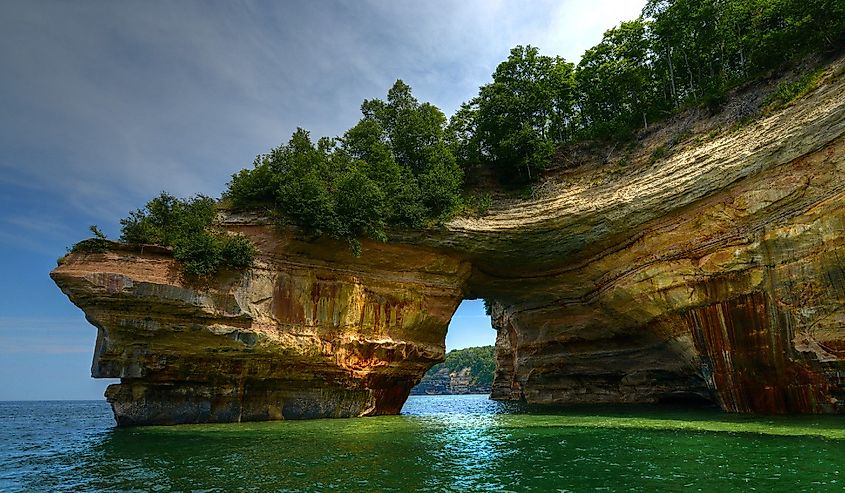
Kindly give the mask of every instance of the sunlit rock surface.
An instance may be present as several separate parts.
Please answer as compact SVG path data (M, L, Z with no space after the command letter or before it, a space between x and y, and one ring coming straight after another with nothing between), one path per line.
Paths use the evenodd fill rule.
M493 322L497 330L497 369L492 398L556 404L706 400L733 412L788 413L836 413L845 411L845 87L841 80L825 85L790 108L651 164L615 172L587 167L562 177L559 189L538 200L500 208L481 219L459 219L434 232L394 232L391 243L364 242L363 255L354 258L345 244L309 237L295 230L281 231L257 217L229 215L225 227L247 234L261 252L254 268L244 273L228 272L202 285L187 283L166 250L117 247L104 254L72 254L50 275L99 331L91 374L122 379L106 391L120 425L354 416L397 413L425 370L443 358L446 325L463 297L494 298Z
M208 283L187 284L171 256L159 249L147 251L123 248L101 254L71 254L51 275L73 302L85 311L87 319L99 329L91 375L122 378L120 384L110 386L106 393L120 425L360 416L399 413L411 388L431 365L443 359L446 326L462 297L462 287L469 273L469 264L454 255L433 254L425 249L383 244L368 245L361 257L355 259L343 244L297 241L290 235L278 234L272 225L230 225L252 237L261 252L255 268L245 273L223 273Z

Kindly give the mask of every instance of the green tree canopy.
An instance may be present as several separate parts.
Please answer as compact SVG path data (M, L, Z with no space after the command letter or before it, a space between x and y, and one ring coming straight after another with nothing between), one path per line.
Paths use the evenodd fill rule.
M845 42L845 3L841 0L649 0L640 17L608 30L599 44L587 50L576 68L558 57L544 56L533 46L516 46L491 76L493 81L481 87L477 96L461 106L449 123L451 147L463 170L476 175L484 165L494 168L503 182L518 185L537 177L561 145L584 140L626 138L632 132L687 106L703 105L718 109L730 90L812 52L840 50Z
M447 129L447 119L441 111L429 103L421 103L413 97L410 87L399 79L389 91L386 100L373 99L364 101L361 107L363 118L339 139L320 139L315 146L306 130L298 129L288 142L255 159L253 168L233 175L226 195L237 208L262 207L278 214L280 218L314 231L349 241L355 250L359 249L358 237L386 240L386 228L391 226L420 227L428 222L447 219L460 207L463 172L457 164Z
M121 241L128 243L143 244L154 244L173 248L174 258L181 262L185 272L190 275L201 277L215 274L222 267L241 269L248 267L252 264L255 252L252 244L243 236L229 234L215 227L216 203L213 199L200 195L185 199L179 199L163 191L159 196L149 201L144 208L131 212L129 216L120 221L122 228Z
M464 136L462 150L472 149L479 153L478 160L491 163L505 179L518 183L529 181L548 163L556 145L566 141L570 136L575 117L573 104L574 90L573 65L558 57L541 56L537 48L530 46L518 46L511 50L509 58L499 65L493 75L493 82L481 87L478 96L458 114L460 118L475 117L475 125L457 120L453 126L465 132L467 128L475 127L477 143L470 137Z
M649 118L659 109L650 62L649 41L646 35L646 25L641 18L630 22L625 22L605 33L602 42L585 52L577 68L576 77L580 111L586 137L605 137L630 130L641 124L647 125Z

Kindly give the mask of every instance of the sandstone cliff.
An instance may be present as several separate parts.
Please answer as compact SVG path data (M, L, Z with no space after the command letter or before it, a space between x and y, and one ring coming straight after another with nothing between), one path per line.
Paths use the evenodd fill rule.
M439 231L394 233L391 243L364 242L361 257L352 256L345 245L290 230L281 231L257 217L229 215L224 226L250 236L260 252L254 268L245 273L224 273L203 286L185 282L167 250L116 247L105 253L71 253L51 276L98 330L92 375L122 378L106 392L119 424L168 423L397 414L413 385L432 364L443 359L446 324L464 297L494 298L494 325L497 329L497 369L492 398L525 400L532 403L649 402L703 398L734 412L845 412L845 84L841 76L784 110L660 160L620 171L587 168L568 174L558 190L540 199L497 210L481 219L457 219Z
M447 368L441 368L435 372L428 371L417 386L411 389L410 395L453 395L476 394L491 394L491 384L477 384L469 366L456 371L451 371Z
M357 416L398 413L412 387L429 367L443 359L446 325L463 296L462 287L469 273L469 264L457 256L387 244L368 243L361 258L352 257L347 246L324 241L307 241L250 218L243 224L232 218L229 227L249 235L260 252L255 267L246 273L222 273L209 283L195 286L186 281L169 253L159 248L116 247L105 253L71 253L51 275L73 302L85 311L87 319L99 329L91 375L121 378L121 384L108 386L106 394L120 425Z

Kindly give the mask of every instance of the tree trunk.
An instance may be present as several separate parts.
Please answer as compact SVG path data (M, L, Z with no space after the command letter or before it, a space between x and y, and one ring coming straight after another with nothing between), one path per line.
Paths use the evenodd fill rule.
M672 52L671 48L667 45L666 50L670 76L671 88L671 93L672 97L673 107L677 108L677 94L676 87L675 78L672 59Z

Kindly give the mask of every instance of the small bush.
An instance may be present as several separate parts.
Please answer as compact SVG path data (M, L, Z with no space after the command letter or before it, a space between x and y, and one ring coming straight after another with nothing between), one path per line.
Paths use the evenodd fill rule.
M211 275L215 273L220 269L222 262L222 249L215 236L206 232L202 232L197 234L187 237L173 245L174 257L182 263L185 273L197 277L203 277Z
M249 267L252 263L255 252L254 247L248 239L240 235L231 235L213 227L216 211L214 199L200 195L187 199L179 199L163 191L159 196L148 202L144 208L131 212L129 216L121 220L122 230L121 241L138 244L154 244L173 248L174 258L180 261L186 274L195 277L205 277L215 274L223 267L242 269Z
M91 225L90 227L89 225L89 231L91 231L93 235L94 234L95 238L104 240L108 238L106 236L99 228L99 227L95 225Z
M109 242L105 234L95 225L89 226L89 230L94 236L94 237L75 243L70 249L71 252L93 253L102 253L108 250L109 246ZM65 257L59 258L59 264L60 266L64 258Z
M221 250L222 257L225 261L225 265L237 269L245 269L252 265L255 255L255 247L249 239L242 235L227 235L224 239Z
M102 238L89 238L76 243L71 248L71 252L92 253L102 253L107 251L109 247L109 241Z
M653 151L650 158L650 161L652 164L664 158L668 155L668 149L664 146L657 146Z
M492 196L488 193L483 193L479 194L473 194L468 196L466 200L466 211L478 217L483 216L487 213L492 205Z
M824 69L817 69L792 82L786 81L780 83L771 94L766 97L763 103L764 107L771 111L775 111L783 108L817 88L825 73Z

